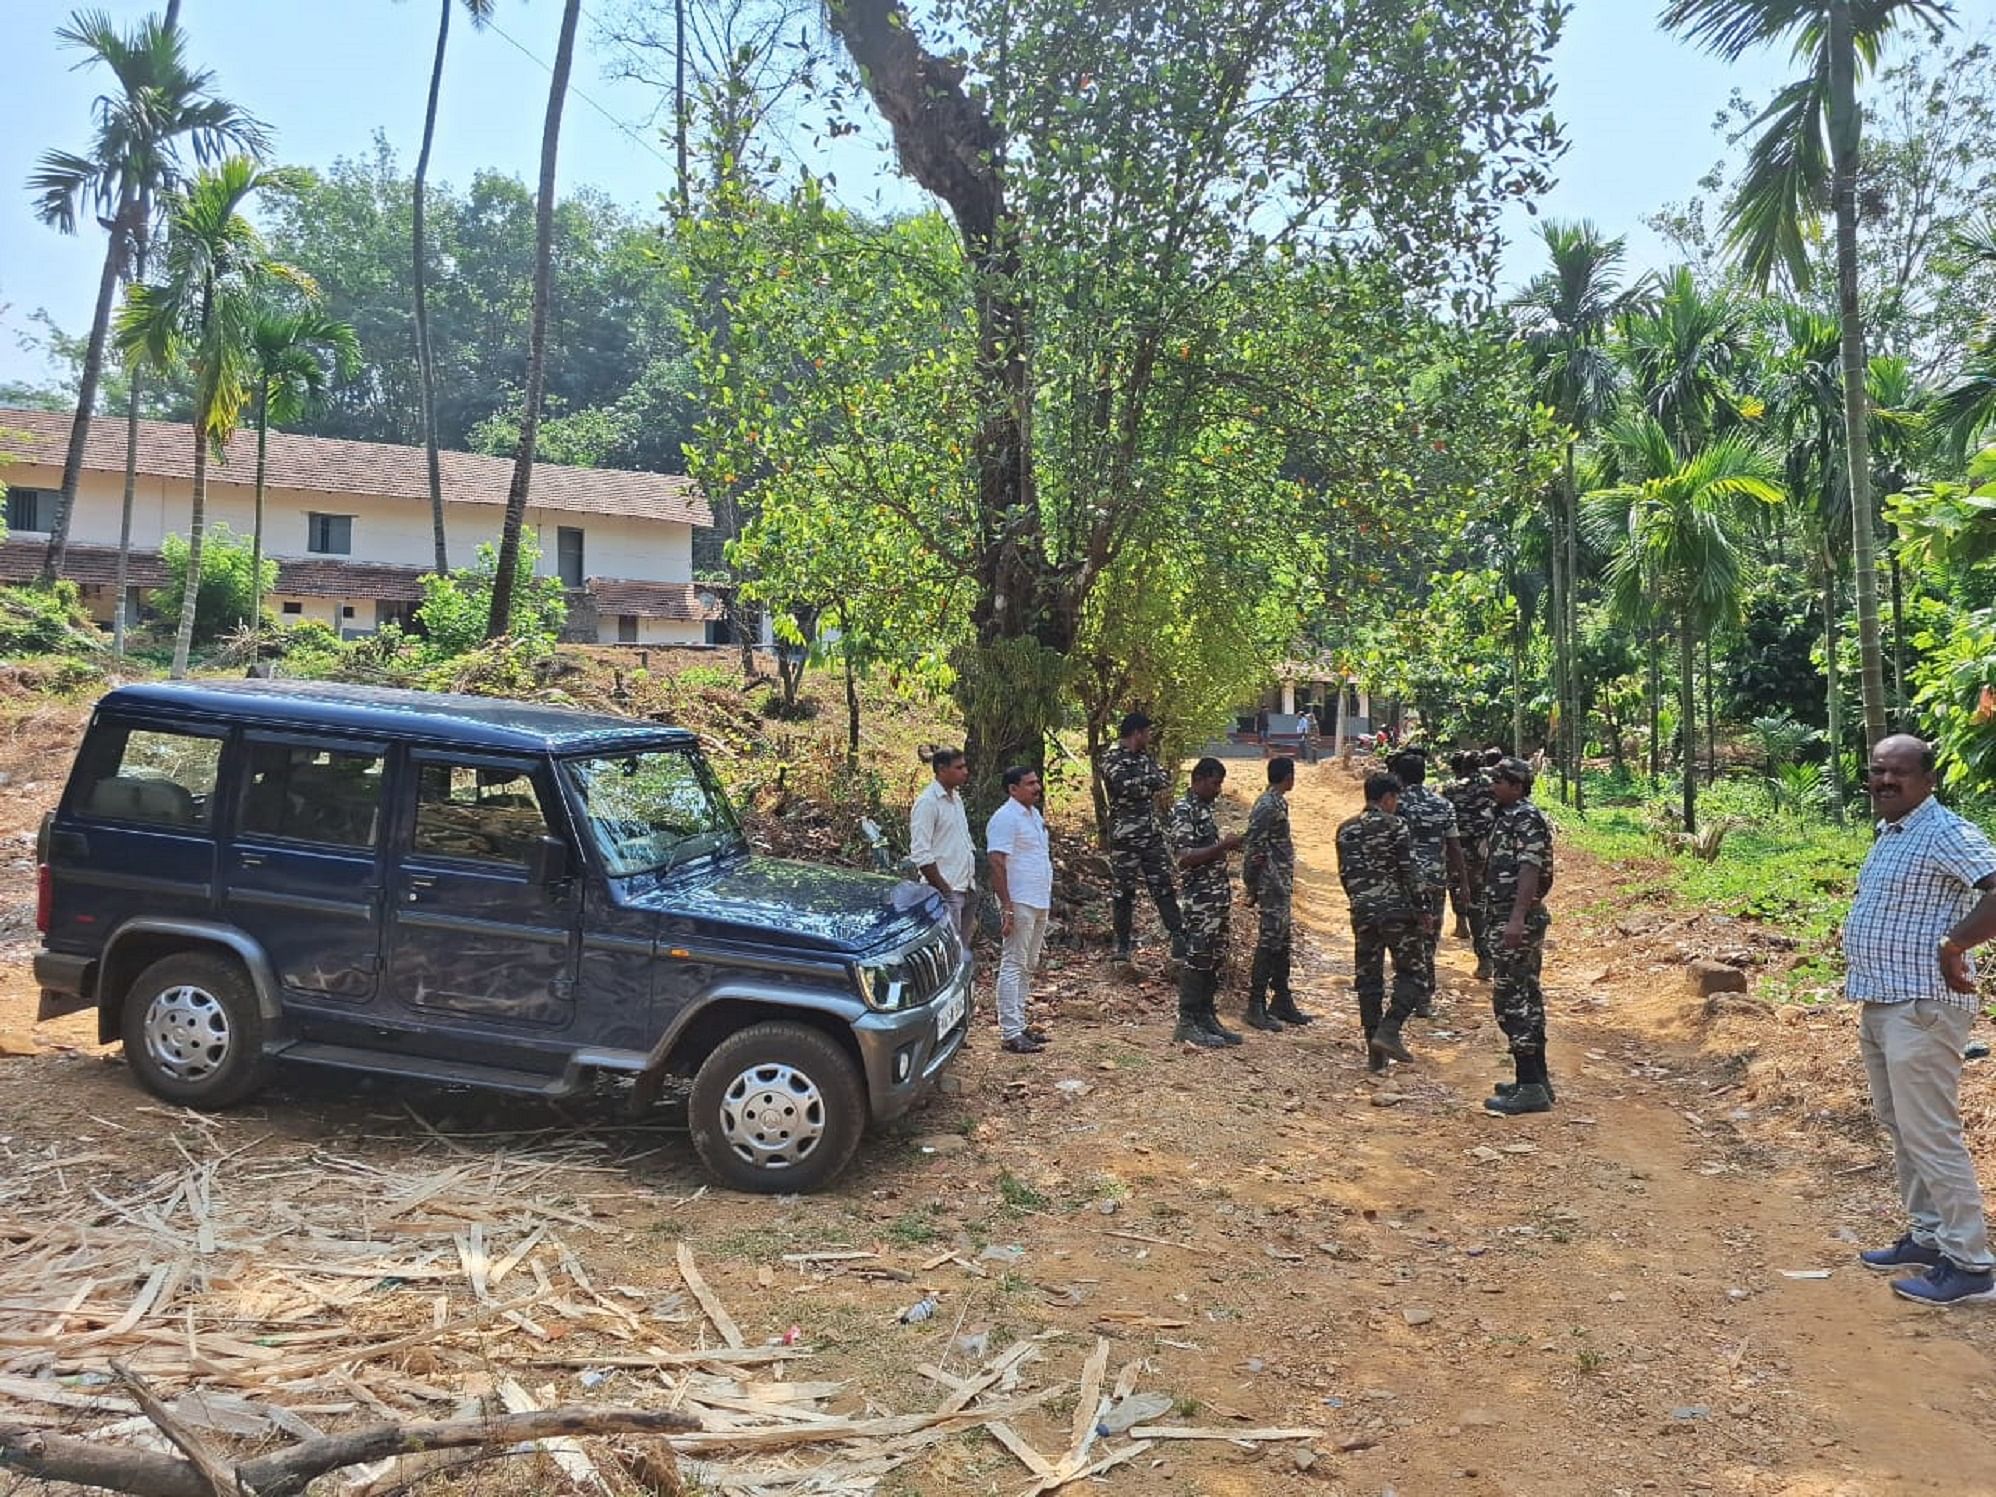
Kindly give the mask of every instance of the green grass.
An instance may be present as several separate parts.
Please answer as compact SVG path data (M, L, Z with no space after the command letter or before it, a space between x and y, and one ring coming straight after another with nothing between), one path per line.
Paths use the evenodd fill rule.
M1049 1204L1046 1196L1027 1182L1007 1171L1000 1171L997 1182L1000 1196L1008 1208L1023 1211L1042 1211Z
M1801 963L1766 979L1778 990L1794 991L1833 983L1841 970L1833 935L1851 900L1857 870L1871 841L1868 824L1858 818L1839 828L1824 817L1774 813L1759 785L1737 779L1700 790L1699 813L1701 827L1723 819L1732 823L1713 861L1672 850L1657 833L1679 801L1671 785L1652 796L1639 786L1590 776L1591 807L1582 819L1547 796L1542 801L1567 844L1629 874L1618 892L1641 900L1662 892L1679 904L1758 922L1796 939Z

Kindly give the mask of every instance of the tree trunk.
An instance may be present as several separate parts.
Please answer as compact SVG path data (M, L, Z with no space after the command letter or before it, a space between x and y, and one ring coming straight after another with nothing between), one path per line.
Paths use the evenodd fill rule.
M269 420L267 383L260 378L256 412L258 435L254 491L252 539L252 605L250 613L250 625L252 632L252 665L260 658L261 626L263 593L262 572L267 460L267 440Z
M1511 750L1514 755L1522 757L1524 753L1524 709L1522 699L1522 680L1524 641L1527 620L1521 606L1512 634L1511 663L1511 695L1512 715Z
M1560 514L1555 504L1549 556L1551 604L1549 623L1552 652L1554 718L1552 742L1546 745L1552 755L1560 780L1560 800L1568 800L1568 784L1563 746L1564 736L1567 665L1564 623L1565 614L1564 553Z
M173 679L183 679L188 672L202 570L208 455L207 425L209 412L207 400L203 400L196 408L194 427L193 488L186 568L170 674Z
M1859 275L1857 182L1862 126L1855 89L1856 53L1850 0L1829 0L1830 126L1844 402L1845 441L1852 520L1862 699L1867 746L1886 735L1886 720L1869 447L1867 365L1859 296Z
M1707 785L1715 785L1719 777L1714 699L1713 654L1711 637L1708 632L1703 643L1704 662L1703 683L1707 752Z
M1911 720L1905 691L1905 636L1902 570L1896 542L1888 546L1888 563L1890 571L1893 632L1893 712L1895 729L1904 730Z
M1695 636L1689 612L1684 612L1679 618L1681 680L1680 699L1682 750L1681 780L1683 829L1687 835L1696 832L1697 770L1697 724L1695 686Z
M1573 807L1577 813L1585 813L1584 788L1585 711L1582 705L1583 694L1579 679L1578 645L1578 601L1577 484L1575 474L1575 442L1569 441L1566 446L1564 495L1566 503L1566 587L1567 689L1569 704L1566 720Z
M141 369L135 360L129 372L125 466L122 496L120 530L115 575L116 598L113 625L113 660L122 665L125 654L129 606L129 560L135 498L139 424Z
M1834 555L1826 541L1822 547L1822 563L1824 570L1824 624L1827 732L1830 749L1831 815L1839 826L1844 823L1847 792L1843 774L1843 714L1838 647L1838 604Z
M1651 618L1648 630L1648 688L1647 695L1649 738L1648 771L1651 791L1655 790L1660 782L1662 755L1660 713L1662 685L1662 631L1660 621Z
M690 216L689 117L687 99L687 71L686 0L674 0L675 34L675 101L674 108L677 187L677 200L681 216Z
M544 123L536 220L536 256L526 384L519 441L509 489L486 634L489 641L506 636L510 628L522 528L529 497L546 376L546 345L551 296L557 155L563 107L573 59L581 0L565 0Z
M65 456L57 504L40 570L43 581L55 581L65 562L69 530L103 368L112 309L118 283L124 274L138 199L129 179L114 212L79 383L77 404Z
M842 633L840 644L844 671L844 682L847 716L847 768L853 771L858 770L861 719L860 700L857 685L850 633Z
M435 409L435 379L426 298L426 183L435 130L452 10L459 0L440 0L440 16L422 138L413 179L412 216L413 291L421 416L431 508L435 572L440 576L448 575L445 515Z

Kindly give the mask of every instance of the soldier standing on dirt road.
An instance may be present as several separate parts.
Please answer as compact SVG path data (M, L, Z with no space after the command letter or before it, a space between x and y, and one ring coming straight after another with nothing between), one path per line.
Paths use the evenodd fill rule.
M1415 1009L1415 1017L1432 1018L1432 1002L1436 985L1435 959L1450 888L1461 890L1466 873L1453 805L1445 798L1426 786L1427 752L1419 748L1403 748L1388 761L1388 768L1402 783L1397 813L1410 830L1424 897L1423 912L1432 919L1423 943L1425 955L1424 996Z
M1249 902L1258 908L1258 926L1246 1020L1252 1028L1279 1033L1286 1024L1301 1026L1313 1022L1313 1017L1296 1006L1291 986L1295 850L1290 826L1287 796L1295 781L1295 760L1279 756L1267 764L1268 788L1252 807L1244 846L1243 881ZM1270 1005L1264 997L1272 987L1275 1000Z
M1490 836L1486 876L1487 916L1493 923L1501 912L1506 923L1490 932L1494 970L1493 1009L1510 1045L1516 1079L1496 1086L1496 1094L1484 1100L1485 1109L1508 1116L1549 1111L1555 1098L1546 1062L1546 1015L1541 979L1544 943L1550 917L1542 898L1554 884L1553 831L1543 812L1529 799L1535 776L1530 766L1518 757L1504 757L1493 774L1493 793L1498 809Z
M1242 1044L1242 1037L1219 1023L1215 1000L1226 953L1232 892L1226 858L1245 844L1242 835L1221 836L1211 808L1222 790L1226 768L1216 759L1207 756L1194 765L1188 790L1172 809L1168 831L1183 881L1185 897L1185 955L1179 970L1179 1013L1173 1039L1207 1048Z
M1426 961L1424 943L1431 920L1424 912L1424 899L1408 827L1397 815L1401 784L1393 774L1374 773L1365 780L1365 810L1338 827L1336 841L1340 878L1348 899L1354 935L1355 985L1371 1070L1382 1071L1389 1060L1412 1061L1401 1039L1401 1029L1422 999L1421 975ZM1390 1011L1385 1002L1384 961L1389 949L1393 957L1394 978Z
M1875 1110L1890 1138L1910 1230L1890 1247L1862 1252L1864 1266L1879 1272L1919 1266L1927 1272L1895 1280L1891 1288L1905 1299L1941 1306L1996 1300L1996 1272L1975 1165L1963 1141L1959 1104L1962 1053L1980 1008L1969 951L1996 935L1996 851L1981 831L1934 800L1936 758L1929 744L1899 734L1879 741L1870 756L1867 788L1878 818L1876 840L1859 873L1855 900L1843 928L1847 997L1862 1004L1860 1046Z
M1464 884L1456 900L1457 936L1470 939L1478 959L1475 977L1487 980L1491 971L1487 919L1483 898L1488 835L1496 810L1489 776L1483 772L1480 752L1458 753L1451 762L1456 778L1440 792L1454 807L1465 866Z
M1170 853L1157 814L1159 800L1169 787L1169 773L1150 752L1154 724L1142 713L1131 713L1121 721L1119 743L1103 752L1100 767L1108 803L1110 856L1115 888L1112 910L1116 962L1129 962L1133 951L1135 906L1139 881L1147 885L1169 937L1174 958L1184 955L1184 923L1172 877Z

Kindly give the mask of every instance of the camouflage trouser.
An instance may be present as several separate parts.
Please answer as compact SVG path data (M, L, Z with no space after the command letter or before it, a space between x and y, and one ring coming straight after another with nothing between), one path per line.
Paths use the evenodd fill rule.
M1287 876L1270 877L1265 873L1256 886L1255 895L1258 917L1256 953L1274 953L1288 948L1292 941L1293 885Z
M1140 833L1130 836L1111 831L1110 861L1117 897L1133 898L1140 884L1148 888L1154 899L1162 900L1175 894L1170 853L1162 836L1153 830L1147 835Z
M1540 982L1545 937L1551 919L1543 903L1536 905L1526 917L1523 940L1516 950L1504 949L1501 924L1489 931L1493 971L1493 1010L1513 1054L1542 1054L1546 1044L1546 1022L1544 998Z
M1185 952L1184 965L1198 971L1216 973L1223 970L1229 937L1229 910L1225 903L1214 905L1189 892L1184 907Z
M1355 983L1363 1026L1368 1037L1377 1027L1386 1009L1384 968L1386 953L1392 953L1394 971L1391 1010L1405 1018L1431 993L1431 982L1424 983L1423 974L1428 971L1424 935L1416 920L1353 924Z
M1480 959L1489 959L1484 887L1486 864L1481 848L1465 846L1466 890L1458 892L1454 897L1455 913L1466 920L1470 928L1474 950Z
M1425 912L1433 919L1434 929L1423 936L1422 949L1425 961L1423 976L1426 993L1431 997L1436 983L1436 958L1443 920L1447 912L1448 892L1445 886L1435 886L1425 890Z

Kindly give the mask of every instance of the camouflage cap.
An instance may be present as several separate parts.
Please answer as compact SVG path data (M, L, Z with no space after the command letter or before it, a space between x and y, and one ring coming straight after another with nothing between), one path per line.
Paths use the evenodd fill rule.
M1529 762L1514 756L1504 756L1494 767L1492 772L1495 777L1513 780L1529 790L1533 787L1535 780L1534 772Z

